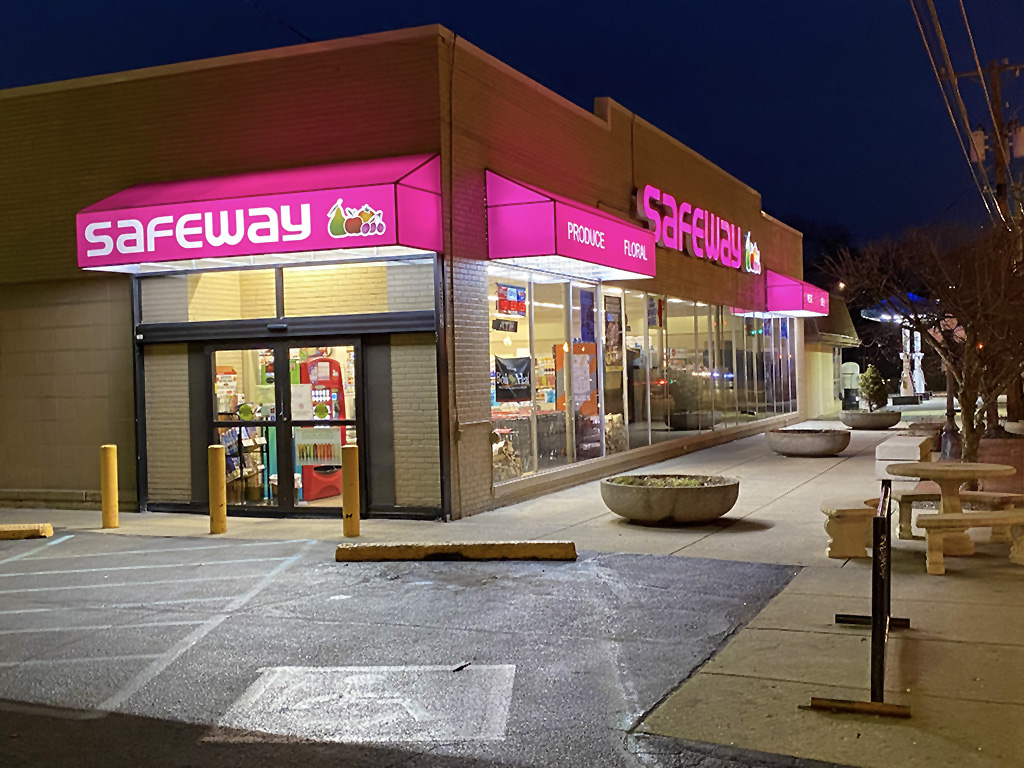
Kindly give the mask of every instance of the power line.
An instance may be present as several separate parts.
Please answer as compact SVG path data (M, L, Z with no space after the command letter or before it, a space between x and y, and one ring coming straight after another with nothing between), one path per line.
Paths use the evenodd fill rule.
M994 218L988 199L978 178L978 171L971 160L962 136L940 76L938 69L914 0L909 1L917 24L936 80L940 87L940 91L959 143L965 158L970 168L975 185L990 218Z
M299 30L282 19L261 6L252 0L244 0L248 5L255 10L263 14L279 25L293 33L301 38L306 42L314 42L314 40Z
M967 17L963 0L960 0L960 5L966 30L968 35L975 63L985 96L986 102L996 135L994 143L998 144L998 151L1001 155L1004 168L1008 168L1010 164L1009 152L1000 130L1002 122L1001 115L997 118L994 102L995 92L990 95L989 88L985 81L984 72L980 63L972 32ZM998 70L994 74L995 79L1000 76Z
M953 65L933 0L926 0L945 64L944 70L953 76ZM966 108L959 90L958 80L951 76L950 83L956 99L957 108L963 123L964 131L968 137L971 133L970 123ZM1005 224L1005 216L1002 209L999 205L996 193L989 184L987 175L983 171L982 176L985 188L996 204L995 209Z

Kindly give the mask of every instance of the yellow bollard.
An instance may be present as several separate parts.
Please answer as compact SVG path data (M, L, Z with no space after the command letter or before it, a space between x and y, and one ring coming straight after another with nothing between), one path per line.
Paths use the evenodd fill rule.
M208 451L209 498L210 516L210 534L221 534L227 532L226 498L226 476L225 449L223 445L209 445Z
M119 528L119 510L117 460L117 445L102 445L101 450L101 494L102 528Z
M347 445L342 447L342 495L343 517L343 536L348 537L358 537L360 533L359 469L358 464L358 447L354 445Z

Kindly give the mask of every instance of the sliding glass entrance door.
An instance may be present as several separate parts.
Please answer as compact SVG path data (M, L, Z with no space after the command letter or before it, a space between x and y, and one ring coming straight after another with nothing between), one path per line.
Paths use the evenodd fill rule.
M258 346L209 348L210 441L225 446L228 505L234 512L329 513L341 512L342 446L356 444L358 402L358 343L326 344L321 341L305 345L301 342L273 342Z

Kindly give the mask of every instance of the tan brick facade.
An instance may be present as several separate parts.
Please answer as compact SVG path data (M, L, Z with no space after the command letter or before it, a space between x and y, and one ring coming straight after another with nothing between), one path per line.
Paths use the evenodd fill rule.
M451 512L458 518L496 505L491 479L488 287L484 171L488 169L630 219L636 186L650 182L727 215L756 234L766 268L798 277L802 274L799 234L762 214L759 194L610 99L598 99L593 114L568 102L439 26L416 29L0 92L0 360L4 403L22 410L0 446L0 488L98 488L93 455L98 442L115 439L122 447L122 486L134 484L129 279L123 276L88 277L75 265L74 212L130 185L438 151L441 155L443 239L442 327L447 365L441 393L421 375L437 359L435 347L396 336L391 359L395 419L396 498L401 505L438 504L441 484L438 435L422 426L448 412ZM339 284L285 277L289 314L371 311L385 303L391 309L431 309L430 274L409 267L371 267ZM268 317L273 297L266 271L190 276L176 284L146 287L152 322L215 319L226 312ZM659 248L657 278L636 287L715 304L740 305L764 292L762 279ZM172 455L163 456L151 432L147 450L165 474L160 492L170 494L182 478ZM82 380L45 382L51 352L62 366L83 367ZM190 318L182 299L206 292L211 300L209 313ZM63 459L59 478L46 470L53 450ZM396 416L429 405L422 423ZM242 293L263 297L244 308L236 303ZM147 390L160 384L147 363ZM64 432L64 415L76 427ZM55 410L62 426L47 420Z

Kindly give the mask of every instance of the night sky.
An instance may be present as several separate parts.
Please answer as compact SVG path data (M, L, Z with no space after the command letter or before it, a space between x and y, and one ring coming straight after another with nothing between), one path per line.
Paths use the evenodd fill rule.
M300 43L304 37L323 40L437 22L589 111L597 96L610 96L761 192L764 210L784 220L840 225L860 242L938 221L983 220L984 212L933 73L908 0L861 0L857 2L718 0L711 2L599 2L437 3L421 2L353 3L312 0L190 0L152 3L124 0L51 0L45 4L8 0L0 11L0 89ZM982 66L997 57L1024 64L1024 3L1019 0L964 0ZM957 71L974 67L958 2L935 0ZM979 84L964 80L961 86L972 125L991 124ZM1024 77L1004 76L1005 115L1024 119ZM1016 177L1024 170L1024 160L1016 160Z

